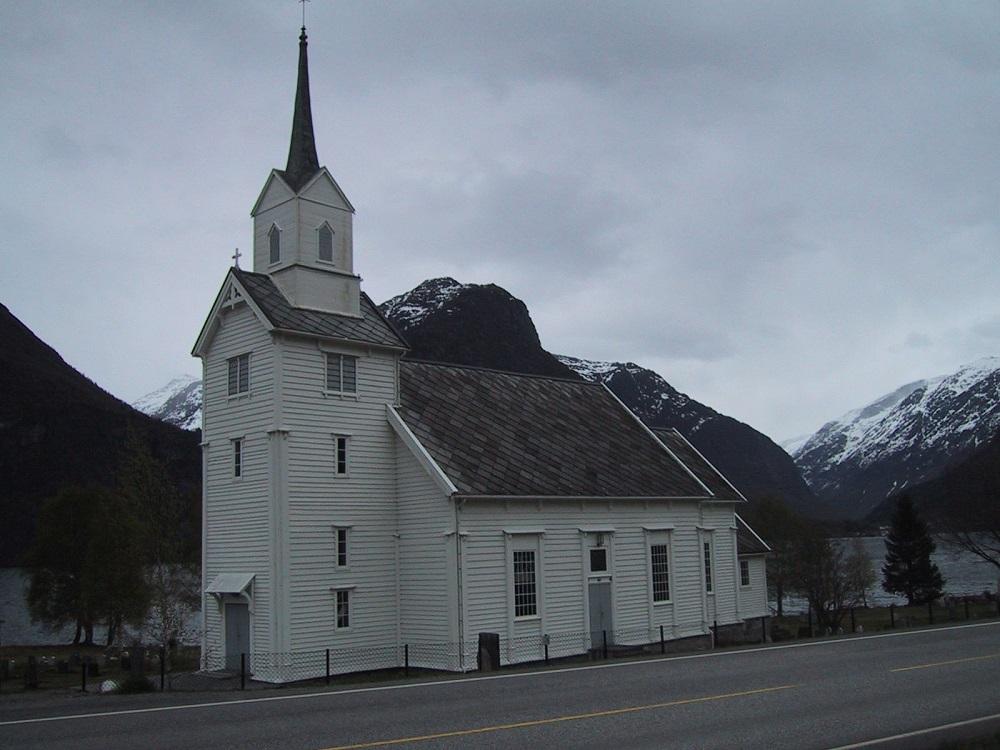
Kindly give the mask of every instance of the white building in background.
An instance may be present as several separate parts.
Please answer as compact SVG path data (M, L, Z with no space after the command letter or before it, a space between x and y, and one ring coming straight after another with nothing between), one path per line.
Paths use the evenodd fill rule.
M476 669L479 633L499 634L502 663L540 659L547 643L551 657L582 653L590 648L707 637L715 626L733 631L767 614L764 556L768 548L735 513L744 499L678 432L651 432L601 384L406 360L406 342L361 290L353 259L353 206L316 154L309 97L306 40L303 28L290 150L286 170L272 170L254 207L253 272L230 269L193 349L204 365L203 667L235 669L244 653L256 679L283 681L324 674L326 649L331 649L334 672L400 665L406 644L411 665L456 670Z

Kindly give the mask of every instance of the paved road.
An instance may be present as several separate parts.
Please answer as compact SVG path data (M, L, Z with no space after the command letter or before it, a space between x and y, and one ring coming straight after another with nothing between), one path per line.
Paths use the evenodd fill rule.
M551 747L596 748L832 748L956 723L946 734L977 735L1000 730L1000 690L995 679L1000 662L1000 623L983 624L651 660L609 662L580 668L312 693L282 691L271 694L210 696L204 694L107 697L87 696L39 702L0 696L0 748L290 748L314 750L338 747L491 748ZM879 747L935 747L945 734L909 735Z

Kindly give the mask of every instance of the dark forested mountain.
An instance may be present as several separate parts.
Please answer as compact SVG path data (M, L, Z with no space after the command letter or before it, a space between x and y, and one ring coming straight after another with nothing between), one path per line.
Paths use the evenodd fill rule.
M176 484L184 491L195 492L200 485L199 434L185 431L143 415L107 393L66 363L57 352L40 340L4 306L0 304L0 520L0 566L16 565L33 537L36 518L41 502L66 484L113 484L122 458L128 425L148 441L152 454L165 463Z
M634 364L584 361L570 357L555 357L543 349L524 303L497 286L464 284L449 278L427 280L411 291L388 300L379 307L401 331L411 346L410 357L515 371L601 381L651 427L676 427L750 498L776 494L804 513L815 512L815 500L789 456L765 435L676 391L658 374Z
M989 442L1000 432L1000 357L989 357L967 365L952 374L908 384L825 425L793 451L795 461L812 490L840 517L859 519L868 515L888 496L941 475L945 468Z

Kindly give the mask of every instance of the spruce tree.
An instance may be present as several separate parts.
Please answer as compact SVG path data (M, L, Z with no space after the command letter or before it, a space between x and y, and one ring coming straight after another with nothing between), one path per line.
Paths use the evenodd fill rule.
M930 558L936 547L926 524L918 515L909 496L904 495L899 498L891 520L890 530L885 542L886 546L885 563L882 568L883 578L882 588L887 592L906 596L909 605L925 603L941 596L944 582L939 570Z

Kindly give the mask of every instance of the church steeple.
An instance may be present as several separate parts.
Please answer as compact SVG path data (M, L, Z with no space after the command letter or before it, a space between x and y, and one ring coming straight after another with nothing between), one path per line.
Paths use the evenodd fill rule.
M287 163L283 176L286 182L297 192L320 168L315 142L311 110L307 52L307 37L304 25L299 38L299 51L298 76L290 144Z

